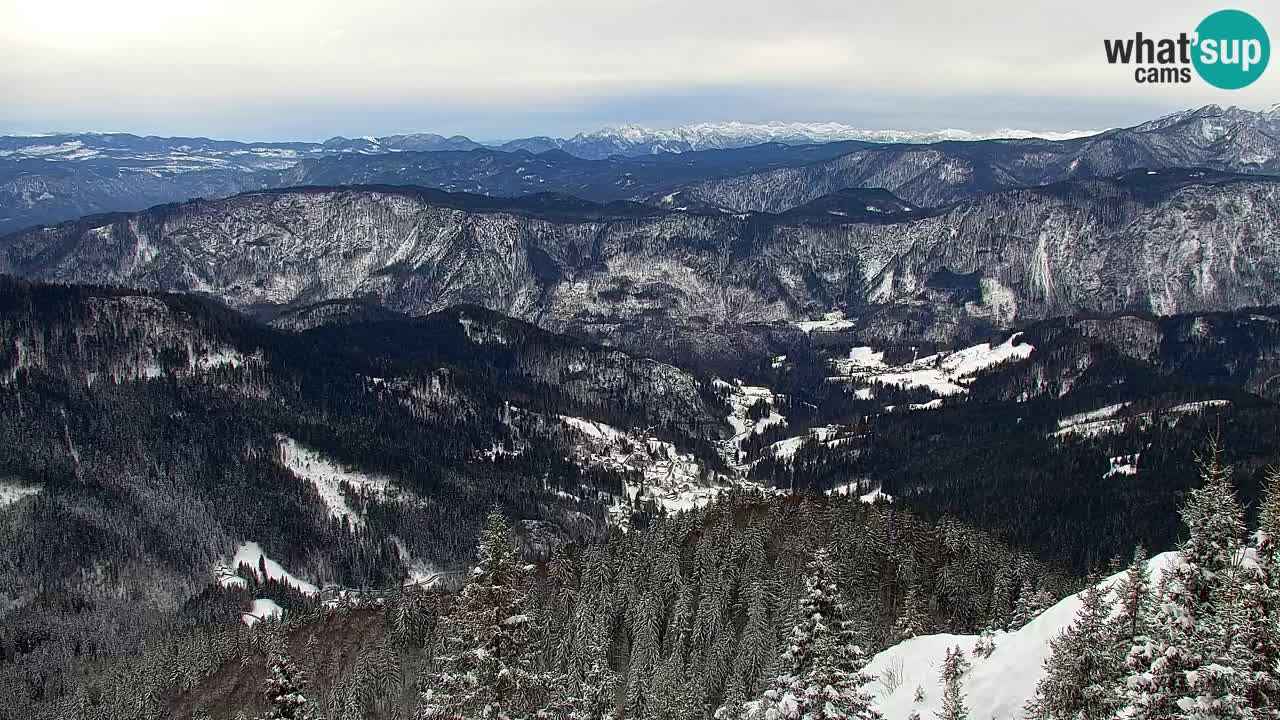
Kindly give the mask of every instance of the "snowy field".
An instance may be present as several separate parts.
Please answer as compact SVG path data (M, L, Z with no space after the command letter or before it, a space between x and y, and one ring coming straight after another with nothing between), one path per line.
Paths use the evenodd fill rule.
M1049 640L1072 623L1082 604L1081 594L1063 599L1016 632L995 634L995 651L987 658L975 656L973 649L980 636L939 634L912 638L876 655L866 669L880 679L868 687L886 720L907 720L914 711L922 718L933 718L940 709L942 700L941 665L947 648L959 645L973 665L962 677L962 689L969 707L969 717L978 720L1022 720L1025 703L1032 697L1043 670L1043 663L1050 653ZM1148 563L1153 586L1176 558L1176 553L1168 552L1154 557ZM1120 572L1099 584L1108 588L1124 574ZM924 690L924 701L915 703L916 687Z
M1158 415L1163 415L1176 422L1180 416L1194 414L1229 405L1230 400L1209 400L1181 404L1160 410L1156 410L1117 417L1129 405L1125 403L1108 406L1097 410L1069 416L1058 421L1059 429L1050 436L1060 438L1068 437L1091 438L1103 435L1121 433L1130 425L1143 429L1150 427Z
M854 347L848 356L833 362L833 368L837 375L828 379L834 381L856 381L872 386L879 385L896 386L904 389L923 388L943 397L967 394L968 386L979 373L1002 363L1027 359L1035 349L1032 345L1020 341L1021 333L1016 333L1003 343L995 346L984 343L957 351L934 354L892 367L884 362L885 353L869 347ZM864 395L867 400L874 395L873 391Z
M350 506L343 489L345 487L358 493L385 496L394 492L394 485L388 478L359 472L342 466L324 457L318 452L305 447L288 437L278 436L278 443L281 464L299 477L310 482L315 488L334 519L345 519L355 527L364 526L364 520L357 511Z
M14 504L27 497L32 496L40 492L40 487L21 485L5 481L0 481L0 509Z

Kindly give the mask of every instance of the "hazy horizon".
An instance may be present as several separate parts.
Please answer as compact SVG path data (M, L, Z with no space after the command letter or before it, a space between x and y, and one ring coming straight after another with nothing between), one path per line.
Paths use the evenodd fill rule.
M1273 72L1241 91L1220 91L1204 83L1149 86L1136 84L1129 69L1106 63L1101 41L1142 31L1153 36L1189 31L1216 6L1180 0L1154 10L1129 4L1083 0L1059 17L1011 0L975 0L967 4L919 0L890 7L823 0L802 0L781 10L772 2L745 0L733 5L647 0L627 2L552 0L516 5L498 0L431 0L410 5L394 0L370 0L358 7L323 0L229 1L212 6L145 0L100 3L83 0L3 0L9 21L0 28L0 85L7 97L0 109L0 134L94 131L266 141L305 140L427 132L491 142L540 134L564 137L626 123L661 129L700 122L837 122L865 129L1069 131L1133 125L1173 111L1213 103L1263 109L1280 100L1280 74ZM1236 2L1271 27L1280 26L1280 12L1273 3Z

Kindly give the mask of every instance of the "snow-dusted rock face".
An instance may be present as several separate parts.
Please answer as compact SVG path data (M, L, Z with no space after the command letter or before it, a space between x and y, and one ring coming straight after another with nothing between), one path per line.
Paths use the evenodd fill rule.
M0 239L0 271L48 280L105 283L208 293L240 308L270 314L332 300L362 298L415 316L467 302L552 328L615 341L620 333L652 323L724 325L809 319L840 306L849 317L865 316L878 308L923 305L946 326L978 321L1004 327L1031 319L1086 310L1141 310L1162 314L1280 303L1280 181L1186 171L1161 172L992 194L936 212L895 222L806 222L767 217L618 208L549 197L536 203L373 188L271 191L31 230Z
M1072 623L1082 604L1081 594L1063 599L1016 632L995 634L995 649L989 657L974 656L973 649L980 637L943 634L921 636L909 639L876 655L868 665L867 672L879 676L879 681L868 686L886 720L905 720L915 711L923 718L930 717L940 708L943 695L940 674L945 651L957 645L968 655L973 667L960 678L971 718L1018 720L1024 717L1024 705L1033 697L1037 683L1043 672L1043 663L1050 653L1049 640ZM1154 584L1175 559L1177 553L1167 552L1152 558L1147 564ZM1109 588L1121 577L1122 573L1104 580L1100 585ZM916 687L923 689L924 701L916 702Z

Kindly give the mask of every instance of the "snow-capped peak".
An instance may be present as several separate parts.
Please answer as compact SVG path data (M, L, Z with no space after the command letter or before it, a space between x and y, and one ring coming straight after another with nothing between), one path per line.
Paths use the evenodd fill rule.
M1004 128L986 132L976 132L951 128L929 131L893 130L870 130L836 122L783 122L751 123L730 121L697 123L662 129L648 128L634 123L603 128L591 133L579 134L574 140L621 143L632 145L653 144L675 149L695 150L734 147L771 142L787 144L817 143L850 140L893 143L927 143L951 140L1011 139L1038 138L1053 140L1069 139L1096 134L1097 130L1043 131Z

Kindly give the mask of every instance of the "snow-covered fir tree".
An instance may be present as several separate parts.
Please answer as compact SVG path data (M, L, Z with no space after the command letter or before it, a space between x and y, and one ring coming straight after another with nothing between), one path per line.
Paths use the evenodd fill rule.
M489 515L479 543L479 559L443 623L441 646L435 661L421 677L419 715L424 718L481 718L497 720L518 717L529 709L529 698L537 691L539 678L534 669L523 589L523 571L506 522L496 509Z
M776 676L757 704L753 716L767 720L832 720L850 718L862 720L879 720L880 716L872 705L872 698L863 688L874 679L863 671L868 659L860 646L858 633L842 601L833 574L830 554L825 550L818 550L809 566L800 615L778 664L780 674Z
M1102 588L1094 583L1082 595L1082 605L1072 624L1050 640L1050 657L1045 660L1044 673L1036 687L1035 695L1027 706L1026 717L1030 720L1104 720L1113 716L1118 706L1116 683L1120 670L1119 660L1116 656L1111 617L1113 606Z
M1276 670L1280 665L1280 469L1273 468L1267 472L1267 481L1259 515L1259 526L1254 538L1254 554L1256 565L1245 595L1245 612L1242 644L1249 649L1248 665L1244 679L1246 698L1250 707L1254 708L1260 717L1280 717L1280 673Z
M1113 621L1113 634L1121 662L1131 648L1136 644L1139 637L1146 637L1149 633L1149 622L1154 612L1154 591L1151 584L1147 551L1140 545L1135 550L1131 563L1113 587L1116 605Z
M988 658L994 653L996 646L994 633L988 628L983 630L975 644L973 650L973 654L975 658Z
M1006 628L1010 632L1018 630L1034 619L1045 610L1055 604L1058 600L1044 588L1032 589L1024 585L1019 595L1011 618Z
M894 625L891 636L896 643L927 633L928 613L917 589L914 584L908 588L902 602L902 611Z
M270 708L268 719L273 720L318 720L319 716L313 704L304 694L305 676L284 652L274 652L269 655L267 665L270 674L264 683L263 694Z
M964 674L970 668L970 664L961 648L958 646L947 649L941 674L943 689L942 708L934 713L939 720L967 720L968 713L962 688L962 679Z
M1230 585L1239 579L1244 532L1243 513L1232 488L1230 468L1223 463L1221 448L1214 442L1201 462L1203 486L1191 491L1181 513L1189 533L1173 566L1166 571L1158 586L1158 606L1149 636L1137 636L1126 660L1127 677L1123 685L1129 715L1137 720L1167 720L1171 718L1217 718L1240 717L1242 682L1232 666L1232 630L1226 623L1228 613L1216 612L1236 591Z

